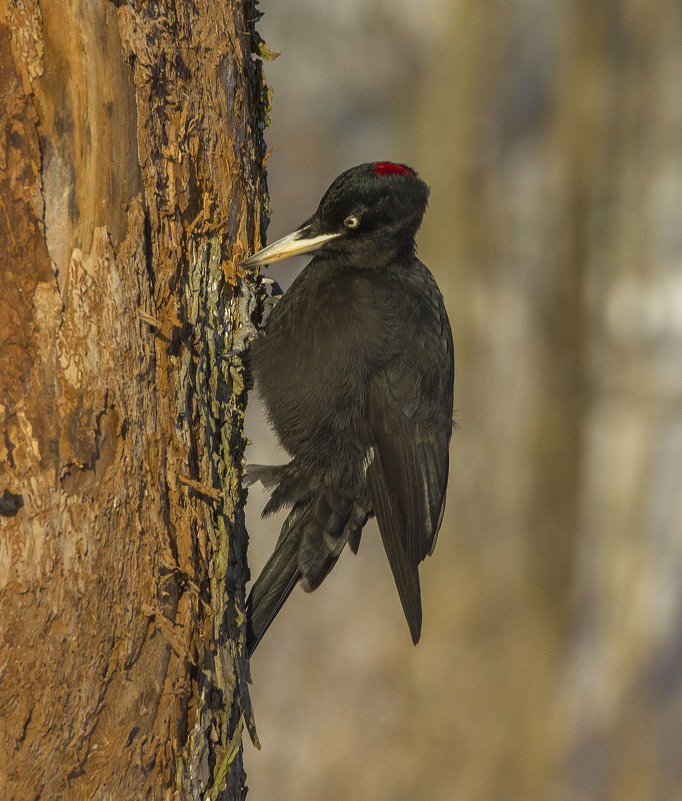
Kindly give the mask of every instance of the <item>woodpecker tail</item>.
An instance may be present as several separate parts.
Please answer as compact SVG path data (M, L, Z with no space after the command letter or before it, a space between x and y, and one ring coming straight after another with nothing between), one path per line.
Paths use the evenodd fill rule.
M297 531L301 510L297 507L290 514L284 524L276 547L251 589L246 605L247 631L246 649L250 657L280 609L301 577L298 564L299 537Z
M356 502L337 497L330 497L330 493L318 492L296 502L283 525L275 549L251 589L246 605L247 627L247 654L251 655L299 580L307 593L316 589L332 569L349 538L356 551L361 530L369 513Z

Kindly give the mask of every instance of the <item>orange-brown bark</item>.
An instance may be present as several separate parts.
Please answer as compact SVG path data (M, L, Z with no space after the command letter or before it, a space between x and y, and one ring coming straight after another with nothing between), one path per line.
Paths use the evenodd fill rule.
M212 789L213 797L237 798L243 782L239 747L242 715L250 718L240 646L247 541L241 517L242 416L245 402L240 359L227 356L238 321L233 286L238 258L259 238L263 214L262 77L251 51L256 44L251 3L145 4L14 2L0 2L0 70L2 75L0 173L0 525L0 782L10 798L166 797L178 784L187 798Z

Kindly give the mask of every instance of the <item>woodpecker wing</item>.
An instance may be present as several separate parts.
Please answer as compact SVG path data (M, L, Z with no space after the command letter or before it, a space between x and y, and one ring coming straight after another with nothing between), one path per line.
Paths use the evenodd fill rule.
M448 393L441 394L443 408L435 408L423 394L424 372L405 370L404 365L398 365L374 378L369 388L367 414L367 442L369 449L367 475L370 498L413 641L418 642L421 630L421 604L418 565L433 549L444 509L449 459L448 449L451 430L451 395L447 409ZM435 380L448 381L447 374L439 376Z

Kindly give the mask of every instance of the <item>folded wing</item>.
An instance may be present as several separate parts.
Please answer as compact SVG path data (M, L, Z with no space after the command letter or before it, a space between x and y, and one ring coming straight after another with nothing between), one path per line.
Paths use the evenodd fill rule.
M372 381L368 393L366 441L368 452L367 478L371 503L376 516L384 546L414 644L420 639L422 616L418 564L433 551L445 504L449 458L448 450L451 431L452 393L424 392L424 382L429 378L422 372L405 370L401 364L383 373ZM447 385L448 375L430 377ZM429 398L437 398L436 402L429 402Z

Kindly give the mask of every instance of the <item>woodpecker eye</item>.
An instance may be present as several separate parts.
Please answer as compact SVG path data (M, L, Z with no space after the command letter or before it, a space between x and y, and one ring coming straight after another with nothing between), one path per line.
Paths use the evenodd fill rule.
M344 226L349 229L355 229L360 225L360 220L357 216L351 215L344 220Z

